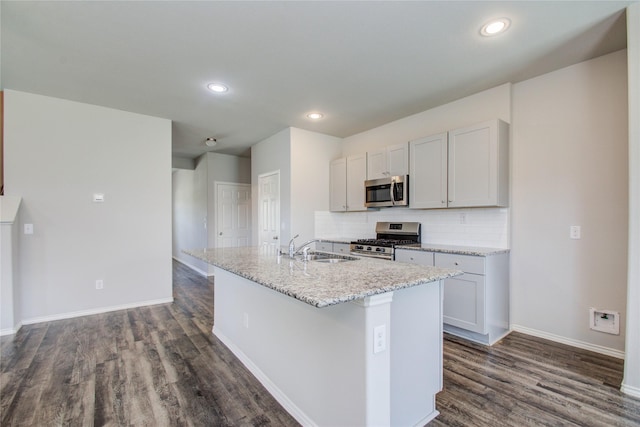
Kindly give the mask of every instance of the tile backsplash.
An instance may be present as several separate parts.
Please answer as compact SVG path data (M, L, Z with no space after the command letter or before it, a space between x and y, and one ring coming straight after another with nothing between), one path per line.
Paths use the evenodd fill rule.
M343 240L351 240L361 238L375 238L375 223L379 221L398 222L421 222L422 243L486 247L497 248L509 248L509 208L445 209L437 210L420 210L396 207L377 211L339 213L335 212L321 211L315 211L315 232L316 238Z

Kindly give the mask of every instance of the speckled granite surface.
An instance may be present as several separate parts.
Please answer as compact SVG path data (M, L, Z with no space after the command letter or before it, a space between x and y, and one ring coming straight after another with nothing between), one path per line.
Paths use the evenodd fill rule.
M499 248L471 247L450 245L445 245L427 244L423 243L421 247L401 246L395 247L398 249L405 249L419 251L424 251L454 254L480 256L487 256L505 253L509 253L511 249Z
M356 240L354 239L350 240L340 239L332 239L329 238L325 239L317 239L318 242L338 243L341 244L350 244L352 240Z
M310 261L293 260L284 255L279 257L276 252L267 248L251 247L225 248L199 250L188 250L184 252L208 263L314 306L323 307L410 287L462 274L460 270L413 265L369 258L359 258L358 260L333 264Z

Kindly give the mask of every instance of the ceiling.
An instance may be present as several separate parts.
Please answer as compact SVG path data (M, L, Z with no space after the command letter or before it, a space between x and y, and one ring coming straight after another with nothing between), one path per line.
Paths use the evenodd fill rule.
M173 155L190 159L207 151L248 156L250 146L290 126L343 138L507 82L517 82L626 47L625 1L294 1L103 1L1 1L1 87L35 93L170 119L173 123ZM480 27L491 18L508 17L512 25L506 33L490 38L479 36ZM205 88L209 82L224 82L231 90L216 95ZM313 110L324 113L322 120L312 121L305 116ZM203 143L207 137L217 138L218 145L211 149Z

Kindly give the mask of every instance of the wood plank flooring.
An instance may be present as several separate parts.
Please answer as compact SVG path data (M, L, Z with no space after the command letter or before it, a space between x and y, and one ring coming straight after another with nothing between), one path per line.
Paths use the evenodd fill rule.
M213 317L213 283L174 261L174 303L25 326L14 336L3 337L0 341L0 426L122 426L293 426L298 425L211 332ZM494 347L485 347L447 335L444 344L444 390L437 396L437 406L442 414L428 426L640 426L640 400L619 393L623 363L619 360L513 332Z

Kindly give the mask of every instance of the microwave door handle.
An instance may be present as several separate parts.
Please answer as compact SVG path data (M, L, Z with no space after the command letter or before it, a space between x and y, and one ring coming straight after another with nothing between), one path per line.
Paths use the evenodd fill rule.
M396 202L395 197L395 182L392 178L390 188L390 197L392 205L395 205Z

